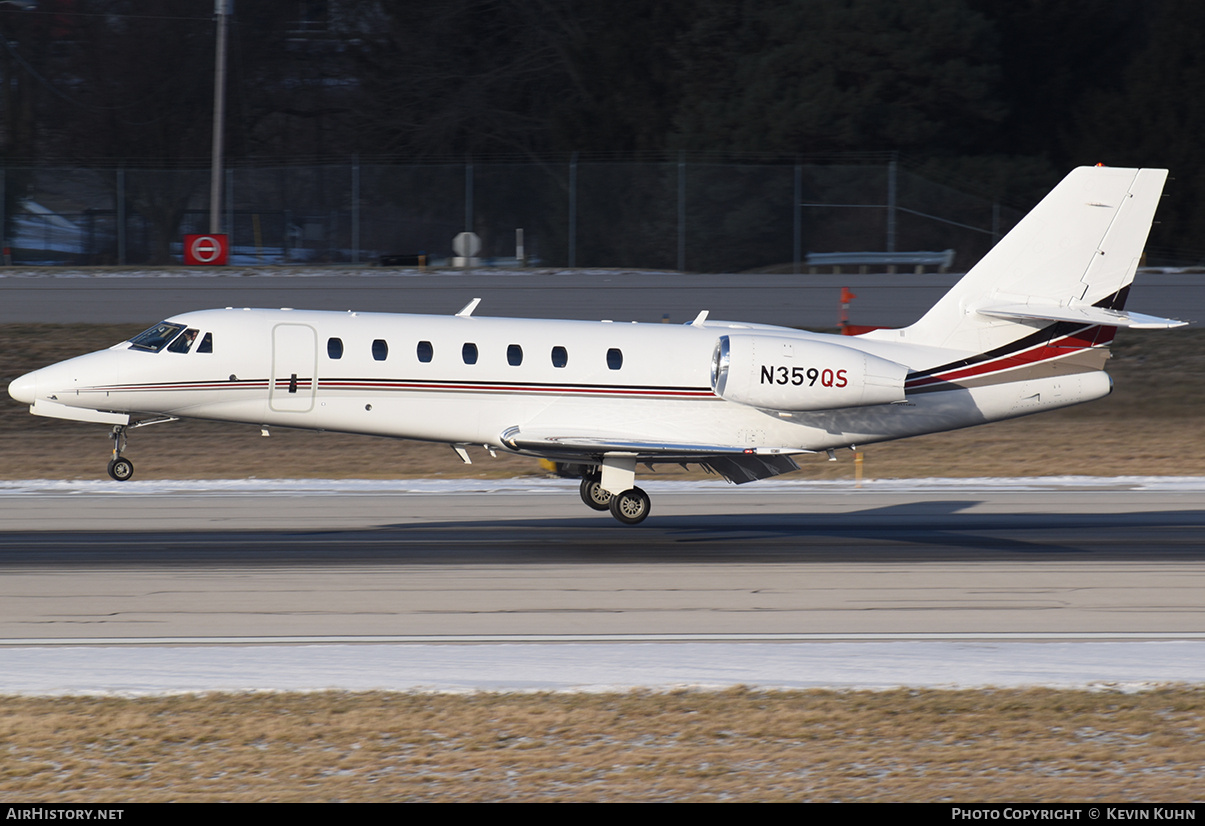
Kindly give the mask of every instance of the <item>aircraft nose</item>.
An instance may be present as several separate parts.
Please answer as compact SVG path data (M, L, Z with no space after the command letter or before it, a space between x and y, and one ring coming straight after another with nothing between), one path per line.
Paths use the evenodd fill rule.
M12 381L7 388L10 396L17 401L27 404L33 404L36 398L37 378L37 370L21 376Z

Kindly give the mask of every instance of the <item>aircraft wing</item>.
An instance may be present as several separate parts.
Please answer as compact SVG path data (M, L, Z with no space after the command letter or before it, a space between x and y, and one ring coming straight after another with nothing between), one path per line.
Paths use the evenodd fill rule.
M593 461L606 454L627 454L642 463L667 462L698 464L736 484L772 477L796 470L798 466L790 456L816 452L799 448L779 447L747 447L637 440L604 434L574 433L544 433L511 428L502 434L502 442L513 449L562 460L577 459Z

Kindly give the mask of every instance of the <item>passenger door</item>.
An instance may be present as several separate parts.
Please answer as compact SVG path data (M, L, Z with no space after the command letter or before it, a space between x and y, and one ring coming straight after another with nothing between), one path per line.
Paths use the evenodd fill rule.
M281 412L308 412L313 408L316 388L317 335L315 329L305 324L277 324L273 330L273 351L272 358L273 370L270 383L269 406L271 410Z

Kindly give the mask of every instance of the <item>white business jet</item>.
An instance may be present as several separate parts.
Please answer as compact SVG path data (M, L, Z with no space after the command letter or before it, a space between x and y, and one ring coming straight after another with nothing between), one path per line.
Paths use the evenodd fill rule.
M467 445L585 466L580 492L585 504L630 525L641 522L650 512L649 496L634 484L637 465L698 464L738 484L797 470L794 457L1017 417L1101 398L1112 388L1103 368L1117 327L1168 328L1184 323L1123 310L1167 175L1166 170L1085 167L1074 170L926 314L910 327L842 337L767 325L710 320L706 310L686 326L476 317L477 298L453 316L226 308L176 315L125 342L26 374L11 382L9 394L37 415L112 425L113 457L107 470L115 480L130 479L134 466L123 454L128 429L185 418L314 429L448 443L467 462Z

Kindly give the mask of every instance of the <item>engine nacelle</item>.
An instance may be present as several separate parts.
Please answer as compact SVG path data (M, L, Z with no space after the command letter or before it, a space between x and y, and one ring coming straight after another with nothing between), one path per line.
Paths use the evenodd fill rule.
M726 335L719 338L714 352L711 373L712 390L726 400L760 408L785 411L823 410L892 403L905 400L904 383L909 369L904 365L837 344L769 335Z

